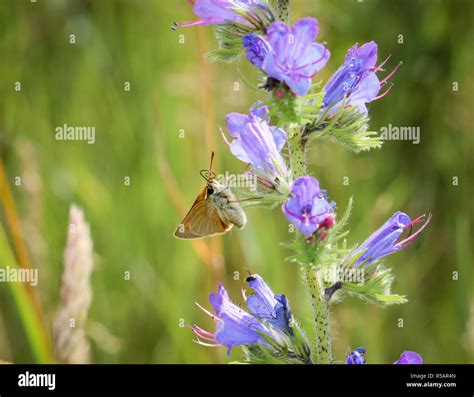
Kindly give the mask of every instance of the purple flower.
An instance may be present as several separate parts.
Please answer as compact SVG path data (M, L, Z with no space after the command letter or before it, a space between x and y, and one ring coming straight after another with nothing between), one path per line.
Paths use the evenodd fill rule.
M260 276L256 274L246 278L247 284L256 292L245 299L250 312L256 317L267 322L277 329L292 335L293 333L289 323L290 322L291 314L285 295L275 295L270 288Z
M325 197L319 186L319 182L312 176L304 176L297 179L294 183L291 192L292 197L283 204L282 209L288 220L292 223L307 237L311 236L314 232L323 227L327 229L334 225L334 218L332 206Z
M366 364L365 355L365 349L364 347L360 347L355 350L347 354L346 363L347 364L356 364L354 365Z
M175 27L179 28L199 25L208 26L206 25L224 24L231 22L237 22L244 23L247 21L234 10L241 10L251 14L251 8L254 7L265 8L259 0L189 0L193 7L194 12L200 19L190 22L185 22L175 23Z
M197 326L190 327L198 338L198 343L209 346L227 346L229 356L233 347L245 344L257 344L265 341L258 332L267 332L260 321L230 301L228 294L224 287L220 284L218 289L218 293L211 293L209 297L210 302L216 313L216 317L211 313L198 304L197 304L202 310L213 318L218 325L214 334L206 331Z
M390 88L378 97L379 91L396 71L401 64L399 64L384 80L380 81L375 73L382 70L382 67L388 59L379 66L375 66L377 59L377 45L373 40L358 47L357 42L353 47L349 49L345 58L345 62L330 79L325 86L325 95L323 99L323 108L331 106L332 113L338 110L346 98L346 106L355 107L357 111L367 113L367 109L365 104L384 96L389 92Z
M217 293L211 293L209 299L217 315L214 315L198 304L197 305L216 322L217 326L215 333L206 331L196 325L190 327L197 337L197 343L207 346L227 346L229 356L233 347L240 345L267 344L260 332L276 338L278 334L274 332L294 334L289 324L291 314L286 299L284 295L275 295L259 275L255 274L246 279L249 286L256 292L245 298L250 314L230 301L228 294L224 287L220 284Z
M230 148L232 154L245 163L251 164L255 173L263 175L271 184L277 179L279 180L286 179L288 172L284 161L280 153L286 141L287 137L286 132L280 128L270 126L265 119L268 115L269 111L267 106L262 106L262 102L258 101L252 107L248 115L237 113L231 113L226 116L226 126L229 133L234 139L230 143L226 138L224 134L223 135Z
M246 51L246 55L249 61L256 67L261 68L263 64L265 58L271 48L268 42L260 36L252 33L243 36L242 41L244 47Z
M401 354L401 355L399 359L393 364L423 364L423 360L421 356L418 353L410 351L406 351Z
M398 211L362 244L348 256L349 260L354 255L364 250L366 251L356 260L354 267L358 267L362 264L366 266L371 264L383 257L398 251L414 242L418 234L424 229L431 219L431 213L428 217L425 222L416 232L412 233L413 229L413 225L423 222L425 219L425 214L411 221L409 216L402 212ZM409 228L409 234L403 239L401 239L402 234Z
M259 41L255 35L244 36L243 42L248 59L256 66L260 68L270 76L280 81L284 81L295 95L305 96L310 88L312 77L323 68L331 55L324 45L314 42L318 32L318 23L316 19L308 17L299 20L291 28L283 22L273 22L267 30L267 41L260 37Z

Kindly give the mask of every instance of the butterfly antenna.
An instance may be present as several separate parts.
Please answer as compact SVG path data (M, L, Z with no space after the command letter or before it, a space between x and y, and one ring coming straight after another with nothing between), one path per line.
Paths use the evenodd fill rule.
M212 172L212 167L215 153L213 150L211 153L211 158L210 162L209 171Z
M204 169L200 171L200 175L209 183L211 183L212 180L215 179L216 176L214 172L212 172L212 167L215 153L213 150L211 153L211 157L209 169Z
M200 171L200 173L201 177L207 181L209 183L211 183L214 178L215 180L216 174L211 171L207 169L204 169Z

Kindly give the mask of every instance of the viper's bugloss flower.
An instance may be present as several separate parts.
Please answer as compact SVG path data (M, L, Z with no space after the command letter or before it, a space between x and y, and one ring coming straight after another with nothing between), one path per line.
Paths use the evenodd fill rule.
M319 183L316 178L309 176L303 176L294 181L291 191L291 197L282 205L282 209L287 219L301 231L307 238L318 230L322 228L328 229L334 225L335 221L333 211L333 204L328 203L325 195L320 188Z
M202 310L213 318L217 325L215 333L208 332L195 325L190 327L198 338L197 343L207 346L227 346L229 355L234 346L242 345L267 344L260 332L277 339L278 333L287 333L291 335L292 331L289 323L291 314L284 295L275 295L259 275L255 274L246 279L249 286L256 291L246 299L250 314L230 301L228 294L224 287L220 284L217 293L211 293L209 297L210 302L216 314L214 315L198 304Z
M410 351L406 351L401 354L401 355L399 359L393 364L423 364L423 360L421 356L418 353Z
M194 6L193 11L200 19L190 22L184 22L176 23L176 27L179 28L200 25L206 26L208 25L225 24L233 22L245 23L246 21L236 10L244 11L246 13L252 14L252 8L254 7L265 8L261 1L257 0L190 0L190 3Z
M226 126L229 133L234 139L230 143L223 133L223 137L228 144L233 155L244 162L252 165L252 171L261 176L270 184L274 184L276 180L282 182L288 179L289 174L283 158L280 152L285 144L287 139L287 134L283 129L272 126L266 121L269 111L267 106L262 106L262 103L259 101L254 103L248 115L237 113L231 113L226 116Z
M268 42L260 36L252 33L246 35L242 37L242 42L245 49L247 58L252 64L258 68L261 68L266 56L270 50L270 46Z
M386 256L398 251L413 243L420 232L424 229L431 219L430 213L425 221L425 215L420 216L412 221L408 215L402 212L398 211L389 219L362 244L351 253L346 260L351 258L352 256L365 250L365 252L355 261L354 267L358 267L363 263L365 267ZM417 231L413 233L413 226L424 221L421 226ZM405 230L409 230L408 234L405 238L401 238Z
M367 109L365 104L371 102L384 96L388 93L391 87L386 90L383 94L379 95L380 89L385 85L401 64L400 64L385 78L380 82L376 73L383 70L382 67L388 59L384 61L381 65L375 67L377 60L377 45L373 40L358 47L358 42L351 48L347 52L344 63L330 79L324 87L325 93L323 100L323 109L331 105L331 112L336 112L341 106L345 100L345 107L355 107L357 111L367 113Z
M364 347L360 347L355 350L347 354L346 360L346 364L353 364L357 365L362 364L366 364L365 353L365 349Z
M306 95L309 90L313 76L324 67L330 56L328 49L324 45L315 42L318 31L318 22L315 18L306 17L298 21L291 27L282 22L273 22L267 30L267 41L260 36L259 40L254 36L244 36L243 44L246 49L247 56L254 65L260 68L272 78L285 82L294 94L302 96Z
M289 334L294 334L290 326L291 313L285 295L275 295L270 288L260 276L256 274L246 278L247 284L256 292L245 299L250 312L252 314L256 317L267 322L277 329Z

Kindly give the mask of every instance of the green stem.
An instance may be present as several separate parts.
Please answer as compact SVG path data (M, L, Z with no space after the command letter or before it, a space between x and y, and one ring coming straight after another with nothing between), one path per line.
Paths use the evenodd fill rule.
M290 156L291 166L293 174L294 180L302 176L306 175L306 166L305 145L305 141L301 137L298 126L290 126L288 129L289 144L290 150Z
M316 337L315 340L315 347L311 353L311 359L313 363L322 364L329 364L332 362L331 341L329 315L329 305L324 296L324 289L321 275L312 265L306 265L304 268L304 277L308 287L311 298Z
M308 287L311 299L315 329L315 333L316 339L311 354L312 363L323 364L328 364L332 362L331 343L329 315L329 305L324 296L324 289L321 274L315 270L313 262L315 258L311 257L308 249L307 262L304 266L304 279ZM300 130L296 125L287 127L289 139L290 155L291 164L294 178L298 178L306 174L305 140L301 138ZM305 239L304 244L310 244Z
M35 313L34 305L32 304L28 293L25 284L17 282L5 282L4 284L9 296L14 304L16 309L15 312L22 327L26 341L31 353L31 362L36 363L50 363L54 362L53 354L49 344L44 343L42 332L43 327ZM18 269L18 267L6 236L3 226L0 223L0 259L1 267L7 269Z
M290 16L290 0L272 0L272 4L276 11L278 20L286 23L289 24Z

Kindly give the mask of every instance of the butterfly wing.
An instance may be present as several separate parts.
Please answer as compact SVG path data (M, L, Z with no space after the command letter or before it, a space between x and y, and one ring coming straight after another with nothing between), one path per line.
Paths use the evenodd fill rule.
M222 221L215 206L208 198L206 191L207 187L204 186L191 208L175 231L174 236L180 239L196 239L224 233L231 229L232 224L227 224Z

